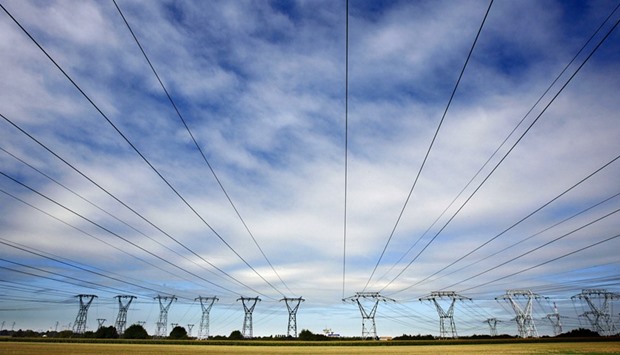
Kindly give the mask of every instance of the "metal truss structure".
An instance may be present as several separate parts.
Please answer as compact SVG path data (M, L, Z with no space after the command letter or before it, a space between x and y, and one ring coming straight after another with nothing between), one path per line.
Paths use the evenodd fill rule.
M563 330L561 320L561 318L566 318L560 315L555 302L553 304L553 308L554 312L546 315L546 317L542 319L548 319L551 323L553 327L555 336L562 334Z
M534 293L530 290L520 290L516 289L514 290L507 290L505 295L496 298L496 300L504 300L509 302L513 309L516 315L515 320L517 324L520 338L538 337L538 335L532 315L533 301L544 297Z
M163 337L167 336L167 322L168 312L172 303L178 299L174 295L169 297L159 295L153 299L157 299L159 303L160 309L159 321L156 323L157 327L155 337Z
M245 314L243 326L243 330L242 335L243 333L244 338L253 338L252 314L255 307L256 303L261 301L259 297L248 298L244 297L240 297L237 301L241 300L244 308Z
M470 298L459 295L453 291L434 291L429 295L418 299L421 301L431 301L434 303L440 319L440 338L444 339L447 338L459 338L457 333L453 315L454 315L454 305L457 300L471 300ZM446 299L450 300L450 305L447 311L443 309L438 300L441 300ZM450 333L446 328L446 322L448 322L450 327Z
M306 301L302 297L296 298L289 298L285 297L279 301L285 301L287 308L289 316L288 320L287 337L290 337L293 332L293 337L297 338L297 326L296 317L297 311L301 302Z
M85 333L87 324L87 316L88 310L90 306L93 301L98 296L94 295L81 294L74 296L79 299L79 310L74 323L73 330L74 333L81 334Z
M116 329L119 335L123 334L125 330L127 319L127 312L130 305L133 300L137 297L135 296L123 295L119 295L114 297L118 299L119 309L115 324Z
M573 300L578 299L586 303L590 310L583 313L579 317L585 317L590 323L592 327L592 330L598 333L602 336L611 336L616 334L616 327L612 318L612 301L620 299L620 295L610 292L605 289L583 289L581 293L570 298Z
M490 336L492 336L493 337L498 335L497 332L497 323L502 322L496 318L488 318L488 319L483 322L486 323L489 325L490 329Z
M352 296L343 299L344 303L348 301L358 304L362 318L362 339L366 339L370 338L375 340L378 339L376 328L375 316L379 302L381 301L385 302L389 300L395 302L393 299L380 295L379 292L356 292L356 294ZM365 301L369 301L372 306L368 312L364 306ZM371 326L367 326L369 322Z
M200 300L202 312L200 327L198 333L198 339L208 339L209 335L209 327L210 329L209 321L209 317L210 311L214 303L219 300L217 297L204 297L200 296L194 300Z

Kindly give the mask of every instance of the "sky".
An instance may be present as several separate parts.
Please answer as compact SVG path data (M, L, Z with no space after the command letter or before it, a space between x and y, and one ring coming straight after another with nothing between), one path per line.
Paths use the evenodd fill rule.
M577 297L585 288L620 293L619 218L620 139L620 32L614 26L620 18L614 1L389 1L349 1L330 1L1 1L0 24L0 319L4 329L70 329L79 309L77 294L97 294L88 312L87 329L96 330L98 318L114 325L118 310L117 295L136 295L127 313L128 324L140 322L154 335L159 315L158 295L178 298L168 311L168 323L191 324L196 335L202 315L197 297L218 297L210 313L210 334L226 335L243 328L244 308L240 298L260 298L252 314L254 336L286 334L288 315L284 298L304 298L297 312L297 328L321 334L325 328L346 336L360 336L363 321L355 297L358 292L378 292L381 300L375 317L379 335L440 334L437 307L424 297L438 291L455 293L454 318L459 335L489 334L488 318L498 318L497 333L518 334L514 312L505 296L510 289L534 294L533 318L539 335L554 334L548 316L556 303L565 331L590 325L580 314L591 310ZM442 296L437 303L447 312L452 298ZM358 299L369 312L374 298ZM617 306L608 314L618 324ZM523 309L528 297L514 297Z

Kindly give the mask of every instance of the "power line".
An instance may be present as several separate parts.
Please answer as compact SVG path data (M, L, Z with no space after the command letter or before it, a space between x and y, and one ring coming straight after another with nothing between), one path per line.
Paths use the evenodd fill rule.
M620 212L620 208L613 211L586 224L560 236L553 239L537 247L533 248L528 251L523 253L484 271L478 273L472 276L451 285L446 288L451 288L462 283L487 273L518 259L551 244L577 232L590 226L608 217L613 215L618 212Z
M401 255L401 256L380 279L382 279L398 265L428 233L437 223L480 174L483 170L499 152L502 147L506 144L509 139L523 123L525 120L564 74L600 31L613 15L620 7L620 2L610 13L578 51L551 83L538 99L504 139L501 143L472 177L448 205L433 222L411 246L408 250Z
M146 253L171 266L195 277L207 283L233 293L233 291L228 289L190 271L181 267L162 257L146 249L126 238L114 232L108 228L78 213L47 196L5 173L0 170L0 174L31 191L56 205L88 222L112 235L141 250Z
M620 155L605 164L561 193L550 200L504 230L480 245L434 273L415 283L397 292L401 292L405 290L420 284L443 271L449 268L489 244L520 224L528 219L565 195L592 177L613 163L620 158Z
M347 227L347 208L348 186L348 118L349 74L349 0L346 0L345 21L345 120L344 153L344 206L343 241L343 261L342 292L342 298L345 298L345 286L346 264Z
M209 162L205 154L201 148L183 116L159 76L152 63L131 27L116 1L117 0L112 0L132 36L164 92L189 135L196 148L199 152L215 179L220 188L221 189L251 238L272 270L288 291L292 293L284 281L276 270L259 244L227 192L212 166Z
M620 22L620 18L607 33L598 43L595 47L563 85L521 135L495 166L487 175L474 191L470 195L454 214L448 220L436 234L432 237L418 254L389 282L380 290L382 291L386 288L406 271L417 259L434 241L438 236L459 213L480 189L505 160L518 144L538 121L555 100L562 92L598 49L611 34Z
M384 255L393 236L407 206L410 199L428 158L450 107L466 68L468 64L478 40L487 18L493 3L493 0L491 0L483 18L471 47L449 99L429 146L425 154L424 158L416 176L399 214L395 224L382 251L364 288L366 290L378 267Z
M600 241L578 249L538 264L521 270L499 278L486 282L482 284L465 289L460 292L462 292L477 288L508 278L539 267L550 263L558 260L578 253L591 248L597 246L615 239L620 237L620 233L616 235Z
M183 202L203 223L215 235L249 268L266 283L277 292L284 296L285 295L281 292L267 280L238 253L199 213L172 185L152 164L107 116L68 74L60 66L22 25L10 13L1 3L0 6L5 12L20 28L31 40L73 85L100 115L123 139L156 174ZM189 251L191 250L186 246L177 241L182 246Z

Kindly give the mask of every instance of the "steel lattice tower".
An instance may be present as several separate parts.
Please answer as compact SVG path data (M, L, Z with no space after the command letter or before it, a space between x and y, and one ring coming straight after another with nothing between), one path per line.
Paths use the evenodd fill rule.
M490 336L493 337L498 335L497 332L497 323L500 322L497 318L489 318L483 323L487 323L489 325L490 329Z
M588 319L594 331L603 336L611 336L615 334L616 328L612 316L612 306L611 301L620 299L620 295L609 292L605 289L583 289L581 293L572 297L573 300L578 299L585 302L591 310L579 315Z
M287 308L289 316L288 320L287 337L291 336L291 332L294 334L293 337L297 338L297 331L296 314L298 309L301 302L306 301L302 297L296 298L289 298L285 297L279 301L285 301Z
M114 297L118 299L119 309L115 324L116 329L119 335L123 334L125 330L127 319L127 312L132 300L136 298L135 296L119 295ZM126 300L126 303L123 303L123 300Z
M214 303L219 300L217 297L204 297L200 296L194 300L200 300L202 312L202 316L198 336L199 339L208 339L209 335L209 317L210 311Z
M159 296L153 298L158 300L160 308L160 312L159 321L157 322L157 326L156 337L163 337L167 335L167 318L169 309L172 303L178 299L174 295L170 297L158 295Z
M553 308L554 312L550 314L547 314L545 318L542 319L548 319L552 324L554 331L554 335L557 336L561 334L563 330L562 327L561 318L563 318L559 313L555 301L553 304Z
M99 318L97 319L98 325L98 329L103 327L104 324L107 319L103 318Z
M358 304L362 318L362 339L372 338L373 339L378 339L376 328L375 316L380 300L385 302L389 300L395 302L395 300L380 295L379 292L356 292L355 295L343 299L344 302L349 301ZM364 300L372 300L372 306L369 313L367 311L363 304L362 304ZM370 327L367 326L367 322L371 322Z
M454 305L457 300L471 300L470 298L459 295L453 291L434 291L429 295L421 298L418 300L423 301L428 300L434 303L440 319L440 338L446 338L450 337L454 338L458 337L454 320ZM451 300L450 305L447 311L442 308L438 301L444 298L447 298ZM448 321L450 325L450 334L446 329L445 322Z
M496 300L504 300L509 302L513 309L516 315L515 320L518 326L519 336L523 338L534 337L539 337L532 317L533 300L541 299L543 297L536 294L529 290L507 290L505 295L496 298ZM525 307L521 307L520 302L523 302L522 297L525 301Z
M75 320L73 328L73 332L79 334L83 334L86 330L87 316L88 310L90 306L93 301L98 296L94 295L81 294L76 296L79 300L79 310Z
M252 313L257 302L261 301L259 297L249 298L244 297L240 297L237 301L241 300L244 308L245 314L243 326L243 330L242 335L243 333L244 338L253 338Z

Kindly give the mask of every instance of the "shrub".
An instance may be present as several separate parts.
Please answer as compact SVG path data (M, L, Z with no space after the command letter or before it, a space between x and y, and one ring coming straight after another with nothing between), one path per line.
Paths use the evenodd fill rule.
M137 324L133 324L126 329L123 335L124 338L129 339L147 339L149 336L146 330L141 325Z

